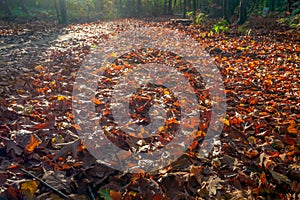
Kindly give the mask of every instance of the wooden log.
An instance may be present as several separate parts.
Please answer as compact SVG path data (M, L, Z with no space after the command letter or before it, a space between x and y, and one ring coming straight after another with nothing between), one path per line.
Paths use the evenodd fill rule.
M189 26L192 22L192 20L190 19L171 19L171 23L175 25L181 24L185 26Z

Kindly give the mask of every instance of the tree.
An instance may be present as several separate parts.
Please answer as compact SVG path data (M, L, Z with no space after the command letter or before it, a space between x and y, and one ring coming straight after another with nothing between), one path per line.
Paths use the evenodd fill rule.
M172 7L172 0L168 0L168 9L167 14L173 14Z
M58 20L60 24L66 24L67 22L67 17L66 2L65 0L59 0L59 5L57 5L57 0L54 0L55 8Z
M235 9L239 6L239 0L223 0L223 14L225 19L228 23L232 23L233 19L232 18L234 17L234 13Z
M29 13L25 5L25 4L24 0L20 0L19 2L22 10L24 13L29 14Z
M184 0L183 4L184 2L183 7L183 18L186 18L186 14L187 10L186 11L187 4L187 0Z
M137 13L138 17L141 17L142 13L142 4L141 0L137 0Z
M67 14L66 5L66 1L64 0L60 0L60 13L61 17L60 21L61 19L60 23L65 24L67 23Z
M11 17L13 15L10 5L10 1L8 0L0 0L0 8L1 8L3 9L6 16Z
M239 19L237 23L238 24L240 25L246 22L247 18L247 4L246 0L240 0L239 11Z
M223 14L223 0L211 0L210 8L210 12L209 10L210 14L209 15L213 18L217 18L225 16Z
M196 0L193 0L193 15L194 19L196 15L197 4Z

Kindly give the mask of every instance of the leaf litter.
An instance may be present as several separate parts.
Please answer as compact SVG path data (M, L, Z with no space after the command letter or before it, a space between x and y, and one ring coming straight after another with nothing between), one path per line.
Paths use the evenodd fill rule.
M229 199L256 198L293 199L300 198L300 166L299 162L300 146L300 60L300 35L294 30L271 30L264 36L258 31L252 35L240 35L232 28L231 33L209 35L208 27L173 25L167 22L145 22L141 20L118 20L111 22L98 22L83 24L75 24L64 27L59 27L41 23L35 25L23 24L19 30L12 23L1 32L1 43L7 45L1 46L0 123L0 177L1 199L59 199L63 197L24 172L25 169L69 197L81 199L174 199L203 199L214 198ZM189 34L205 47L214 59L222 75L226 89L227 107L226 118L220 120L225 124L220 139L213 152L206 158L197 153L208 123L203 121L203 132L198 132L193 144L181 158L155 174L147 173L131 174L119 172L97 162L78 139L77 132L81 127L75 123L71 104L73 85L77 72L84 58L94 48L112 35L134 26L155 26L170 27ZM130 66L130 58L144 63L145 54L155 60L153 53L165 54L151 49L141 50L124 56L122 65L116 63L104 79L103 84L114 84L110 72L118 73ZM132 111L133 119L138 119L141 124L150 119L143 111L148 111L147 98L153 98L142 93L136 93L132 101ZM209 116L210 110L209 94L199 93L203 101L201 105ZM104 109L105 104L99 97L92 100L98 108ZM154 86L151 91L161 91L160 96L171 95L171 92ZM166 139L172 135L167 132L160 139L163 145ZM125 135L116 130L110 137L117 137ZM139 152L143 149L136 140L135 145ZM174 123L180 114L175 108ZM177 106L176 99L171 98L170 104ZM103 120L104 126L113 126L113 124ZM15 31L22 33L15 37ZM125 143L119 143L124 148ZM150 133L140 133L146 135Z

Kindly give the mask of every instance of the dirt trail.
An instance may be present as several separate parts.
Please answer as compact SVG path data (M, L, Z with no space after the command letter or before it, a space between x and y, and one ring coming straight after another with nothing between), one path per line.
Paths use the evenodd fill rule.
M58 56L58 52L67 52L72 56L77 54L76 50L80 50L82 48L89 49L93 45L91 41L94 38L101 37L101 35L110 33L109 27L103 24L99 25L94 24L94 26L90 23L89 28L85 29L80 25L70 25L66 27L60 27L55 24L45 26L45 24L43 23L36 22L36 26L29 24L12 24L1 27L0 38L0 94L9 94L12 90L16 90L14 82L19 79L26 80L31 77L35 73L34 68L38 65L47 66L51 67L54 63L58 65L64 65L62 58L57 57L66 57L66 55Z

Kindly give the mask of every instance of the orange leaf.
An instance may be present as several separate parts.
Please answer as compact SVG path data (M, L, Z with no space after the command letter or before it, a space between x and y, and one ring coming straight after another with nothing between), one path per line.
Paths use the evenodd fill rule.
M33 127L33 129L44 129L49 127L50 123L49 122L45 122L47 123L40 124Z
M54 171L59 171L71 169L71 168L74 166L66 163L62 163L64 164L55 164L54 167Z
M249 157L251 159L257 156L259 153L257 150L250 150L246 152L245 151L245 155Z
M174 106L179 107L180 107L180 103L177 101L173 103Z
M287 130L288 130L289 133L293 134L297 134L297 132L298 132L296 127L290 125Z
M96 98L93 98L92 100L95 104L99 105L103 103L98 99Z
M25 90L23 90L19 89L21 90L16 90L18 94L24 94L25 92Z
M17 168L18 168L19 165L17 164L14 164L10 165L7 169L11 170Z
M77 130L82 130L80 126L77 124L72 124L73 127Z
M287 129L288 133L293 134L297 134L298 132L296 125L297 127L297 125L295 121L293 119L292 121L291 119L290 124Z
M122 196L120 191L117 191L117 192L113 190L110 190L110 196L112 200L117 200L122 199Z
M193 141L189 148L190 151L194 150L198 145L198 141Z
M253 99L250 101L250 105L254 105L258 103L256 102L260 101L257 99Z
M166 122L167 125L174 124L178 124L179 122L174 118L170 118L172 119L167 119Z
M26 146L26 151L29 153L33 152L36 147L40 144L41 144L41 140L35 136L33 135L31 135L30 141Z
M266 175L265 172L261 172L263 173L260 175L260 180L261 186L264 185L268 184L267 183Z

